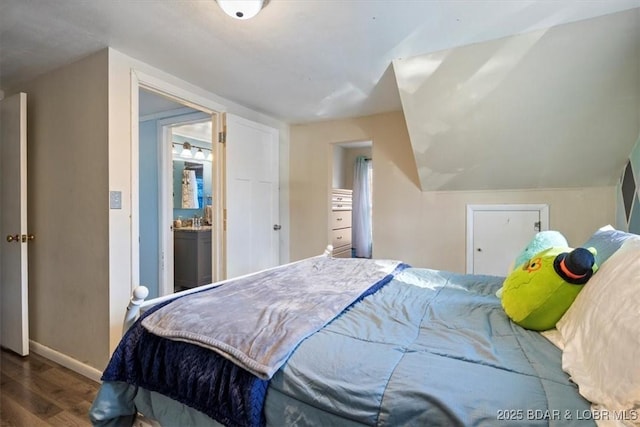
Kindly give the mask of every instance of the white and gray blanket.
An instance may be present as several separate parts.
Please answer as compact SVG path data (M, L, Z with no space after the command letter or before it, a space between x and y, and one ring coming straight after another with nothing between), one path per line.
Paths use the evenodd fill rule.
M279 268L232 280L218 287L180 298L146 317L141 324L151 333L170 339L188 342L211 349L242 367L260 378L269 379L285 362L300 342L326 325L367 291L385 279L400 265L400 261L357 259L336 259L322 256L313 258Z

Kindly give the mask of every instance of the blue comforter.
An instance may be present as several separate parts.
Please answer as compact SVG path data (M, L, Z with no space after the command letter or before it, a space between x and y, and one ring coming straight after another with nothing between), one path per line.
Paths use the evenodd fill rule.
M187 344L160 339L137 327L127 333L136 344L125 345L118 368L106 370L103 388L92 409L91 417L98 425L125 425L136 410L148 410L165 425L187 425L197 418L183 408L191 407L227 425L248 425L256 419L268 425L466 425L584 425L589 406L562 370L560 351L538 333L522 329L507 318L494 294L501 284L501 278L463 275L424 269L406 269L375 293L364 298L322 329L302 342L287 362L268 383L237 368L211 351ZM162 410L149 406L159 391L175 400L162 400ZM241 396L246 405L229 405L225 395ZM264 406L253 399L267 389Z

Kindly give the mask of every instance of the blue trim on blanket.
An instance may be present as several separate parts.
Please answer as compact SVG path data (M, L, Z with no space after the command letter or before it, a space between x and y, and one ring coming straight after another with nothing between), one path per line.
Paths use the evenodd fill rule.
M392 272L377 282L363 293L352 303L344 310L347 310L357 303L361 301L366 297L375 293L380 289L387 284L398 274L405 269L412 267L408 264L404 263L399 263L396 267Z
M115 351L102 377L102 381L121 381L163 394L195 409L228 426L264 426L266 422L263 412L263 408L269 380L263 380L246 371L213 351L193 344L165 339L150 333L141 324L141 320L155 311L177 299L177 298L151 308L141 316L125 335ZM394 271L373 285L348 306L345 311L366 297L373 294L387 284L401 271L410 266L403 263L397 266Z

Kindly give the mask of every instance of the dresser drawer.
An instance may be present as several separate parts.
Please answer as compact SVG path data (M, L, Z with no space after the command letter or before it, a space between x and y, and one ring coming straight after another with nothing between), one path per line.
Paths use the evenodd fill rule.
M338 202L334 201L332 203L332 210L335 211L339 211L352 210L352 205L351 201L345 202L346 201L342 201Z
M332 210L352 210L352 190L346 189L333 189L332 191L331 198Z
M351 227L352 223L352 211L332 211L331 216L331 229L337 229Z
M352 203L352 195L334 194L332 194L332 203Z
M351 228L345 228L332 231L332 244L334 248L339 248L345 246L351 247Z
M340 248L336 250L334 250L332 256L335 258L351 258L352 256L352 251L351 247L343 247L345 248Z

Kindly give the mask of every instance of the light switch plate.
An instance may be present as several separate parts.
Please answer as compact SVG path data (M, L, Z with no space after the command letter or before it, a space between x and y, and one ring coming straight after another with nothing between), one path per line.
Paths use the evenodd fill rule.
M122 209L122 192L120 191L110 191L110 199L109 201L110 209Z

